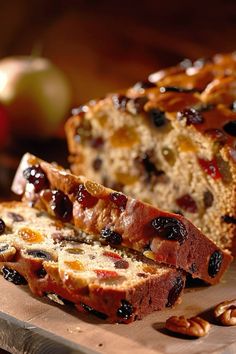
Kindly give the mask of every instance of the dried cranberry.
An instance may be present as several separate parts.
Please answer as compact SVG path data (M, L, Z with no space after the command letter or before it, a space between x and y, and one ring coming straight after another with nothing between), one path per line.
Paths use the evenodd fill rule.
M214 199L214 197L212 193L208 190L204 192L203 196L203 200L205 208L208 208L212 206Z
M198 90L194 89L190 89L181 87L171 86L162 86L164 87L160 87L160 91L161 93L170 92L187 93L195 92Z
M47 274L46 270L42 267L43 268L39 268L36 272L36 276L39 278L44 278Z
M236 224L236 218L232 216L227 215L223 215L225 216L222 216L222 221L229 224Z
M177 119L179 120L186 119L186 124L189 125L196 125L201 124L204 122L204 118L203 117L198 110L197 110L193 108L187 108L177 113Z
M179 242L181 244L188 238L188 234L186 229L184 225L178 220L174 218L170 217L160 217L153 219L151 222L152 227L157 231L159 236L166 238L170 240L175 240Z
M157 87L155 83L149 82L151 81L145 80L147 81L140 81L136 83L133 87L134 90L147 89Z
M101 319L105 320L109 317L106 314L96 310L89 306L83 303L80 303L83 309L87 312L92 314Z
M122 259L120 260L119 260L115 262L115 268L120 269L127 269L129 268L129 264L128 261L127 261L123 259Z
M222 178L221 174L219 169L215 158L211 160L207 160L199 158L198 159L199 164L204 171L210 176L214 179L216 180Z
M70 221L72 217L72 213L73 207L72 203L68 197L62 191L58 190L54 190L52 191L51 202L51 208L57 217L63 221L66 222Z
M113 103L115 108L121 110L121 111L125 111L126 110L126 106L128 102L130 99L126 96L119 94L121 95L113 95L112 98Z
M19 214L12 212L8 212L8 217L9 217L15 222L20 222L24 221L24 217Z
M196 213L197 211L197 205L195 201L189 194L186 194L181 197L176 199L176 203L179 207L185 211L192 213Z
M184 282L181 276L177 277L175 281L173 286L169 292L166 307L172 307L174 305L178 298L184 286Z
M31 256L35 258L45 259L48 260L52 260L53 257L52 256L49 252L40 250L38 250L30 249L26 251L27 255Z
M118 254L110 251L104 251L103 254L105 256L111 258L115 261L115 260L119 260L123 258Z
M217 142L225 143L227 139L227 138L224 132L220 129L207 129L206 131L205 129L205 134L212 138L213 139L219 141Z
M0 235L1 235L5 232L6 226L4 221L0 218Z
M95 171L99 171L101 169L102 165L103 162L101 158L98 157L94 159L92 163L93 168Z
M126 207L127 202L127 198L124 194L116 192L114 192L110 194L110 198L113 203L122 211L124 211Z
M232 120L234 121L231 121L227 123L223 126L224 131L231 136L232 136L236 137L236 120Z
M219 251L214 251L210 258L208 266L208 273L210 277L214 278L220 270L223 259L223 254Z
M36 193L37 193L43 189L47 188L49 184L47 177L45 173L39 165L35 165L30 167L29 167L23 171L23 175L25 178L29 183L33 184Z
M165 115L165 112L162 111L156 108L155 108L148 110L148 113L155 127L161 127L167 124L168 120Z
M27 284L27 282L25 278L19 273L15 270L12 269L5 266L2 269L3 276L6 280L15 284L16 285L23 285Z
M104 139L101 137L95 137L97 138L92 138L90 141L90 146L95 149L101 148L104 144Z
M76 200L81 204L83 208L91 208L98 202L98 198L95 197L89 193L86 189L83 184L79 184L75 191L74 192Z
M109 228L104 228L101 232L101 237L107 241L105 242L107 242L112 245L120 245L122 242L122 236L118 233L114 231L113 231Z
M122 307L118 308L117 312L117 316L127 320L128 319L132 316L133 312L133 306L126 300L121 300L121 306Z

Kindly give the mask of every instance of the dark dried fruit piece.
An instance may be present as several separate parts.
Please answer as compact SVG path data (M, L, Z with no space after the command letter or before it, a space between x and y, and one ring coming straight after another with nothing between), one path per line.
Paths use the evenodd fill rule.
M231 121L227 123L223 126L224 131L231 136L236 137L236 120L232 120L234 121Z
M98 198L97 198L89 193L83 184L79 184L77 188L73 192L77 201L85 208L90 208L94 206L98 201Z
M175 240L179 242L181 244L188 238L188 234L186 229L184 225L178 220L174 218L168 217L160 217L153 219L151 222L152 227L157 231L158 235L164 238L166 238L170 240Z
M197 90L193 88L194 89L182 88L184 87L170 86L164 86L160 87L160 93L171 92L186 93L190 93L198 91Z
M155 126L156 127L161 127L167 124L169 121L166 117L164 112L156 108L152 108L154 109L151 109L147 112L149 115L152 121L152 122Z
M225 215L221 217L222 221L229 224L236 224L236 217L231 216L227 215Z
M3 276L6 280L15 284L16 285L23 285L27 284L27 282L25 278L19 273L15 270L12 269L5 266L2 269Z
M146 153L140 156L135 159L135 163L138 164L139 169L141 166L141 174L144 175L144 174L146 175L145 178L146 182L150 182L152 178L153 177L157 177L163 175L164 175L164 171L160 170L158 170L156 166L151 160L150 153Z
M208 190L204 192L203 196L203 200L205 208L208 208L212 206L214 199L214 197L212 193Z
M132 108L132 113L137 114L138 114L144 111L144 107L147 102L148 102L148 98L145 96L140 96L142 97L138 97L130 99L129 103L133 109Z
M208 268L208 272L209 276L213 278L217 275L220 270L223 259L223 254L219 251L215 251L211 256L209 262Z
M116 192L112 192L114 193L111 193L109 197L110 197L111 201L122 211L124 211L126 207L127 202L127 198L124 194Z
M157 87L155 83L149 82L151 81L145 80L147 81L140 81L135 84L132 88L135 90L146 89Z
M121 306L122 307L118 308L117 312L117 316L127 320L128 319L132 316L133 312L133 306L126 300L121 300Z
M186 124L189 125L196 125L201 124L204 122L204 118L203 117L198 110L197 110L193 108L187 108L177 113L177 119L179 120L186 119Z
M24 221L24 217L19 214L12 212L8 212L8 216L15 222L20 222Z
M51 260L53 259L52 255L48 252L43 250L31 249L30 249L26 251L26 254L35 258L45 259L47 260Z
M103 162L101 158L98 157L94 159L92 163L92 166L95 171L99 171L101 169L102 165Z
M104 228L101 232L101 237L107 242L112 245L120 245L122 242L122 236L118 233L114 231L113 231L109 228Z
M198 209L195 200L188 194L186 194L181 197L176 199L176 204L182 209L187 212L194 213L196 213Z
M115 108L121 110L121 111L125 111L126 110L126 106L129 100L130 100L127 96L121 95L113 95L112 98L113 104Z
M66 222L70 221L72 217L72 213L73 207L72 203L68 197L62 191L58 190L54 190L52 191L51 200L51 208L57 217L63 221Z
M42 267L43 268L39 268L36 272L36 276L39 278L44 278L47 274L46 270Z
M217 162L215 158L211 160L207 160L199 158L198 159L199 164L204 171L215 180L223 178L222 177L219 168L217 164Z
M85 311L90 313L101 319L105 320L109 317L106 314L96 310L89 306L83 303L80 303L80 304Z
M1 235L5 232L6 226L4 221L0 218L0 235Z
M178 277L177 277L172 288L171 289L169 293L167 302L166 307L172 307L175 303L177 300L184 286L184 282L182 278L180 276Z
M128 261L122 259L115 262L115 268L120 269L127 269L129 268L129 264Z
M39 165L35 165L30 167L29 167L23 171L23 175L27 181L33 185L36 193L40 192L43 189L47 188L49 185L49 183L47 177L45 173Z

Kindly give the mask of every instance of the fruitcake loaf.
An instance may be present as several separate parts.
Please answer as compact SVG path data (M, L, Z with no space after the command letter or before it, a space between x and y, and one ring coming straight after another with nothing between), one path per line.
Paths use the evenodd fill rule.
M180 213L187 217L220 247L232 250L236 256L236 53L219 55L207 60L200 59L194 62L185 60L176 66L151 74L147 80L138 82L126 91L107 95L105 98L90 102L86 105L73 110L74 116L66 122L66 131L72 172L78 175L82 174L98 182L168 211Z
M232 258L228 252L223 251L204 235L189 221L181 215L165 212L150 205L105 187L90 180L83 176L76 176L56 165L48 163L30 154L26 154L23 158L13 182L12 190L16 193L23 196L23 200L40 209L45 210L50 214L65 222L71 222L85 232L92 234L95 239L117 246L121 245L140 252L145 256L159 262L174 266L189 273L194 277L200 278L211 284L217 283L229 265Z
M96 243L91 243L91 238L80 230L68 224L63 223L49 216L45 212L41 212L20 202L10 202L0 204L0 260L1 272L5 279L19 285L28 283L31 290L37 296L46 296L60 303L72 302L79 311L89 312L110 322L122 322L126 323L139 319L155 310L160 310L166 307L171 307L178 301L185 284L185 275L180 271L170 267L159 265L155 262L129 253Z

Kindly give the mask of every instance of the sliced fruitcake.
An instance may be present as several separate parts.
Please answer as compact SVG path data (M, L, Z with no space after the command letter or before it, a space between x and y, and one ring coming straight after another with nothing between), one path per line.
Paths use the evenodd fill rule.
M69 224L65 224L59 221L43 212L19 202L0 203L0 265L2 274L5 279L18 285L27 283L33 293L38 296L47 296L51 299L55 299L60 303L70 301L81 311L92 313L102 319L106 319L110 322L122 322L126 323L139 319L155 310L160 310L166 307L171 307L178 301L185 284L185 276L183 272L167 266L159 265L155 262L124 251L102 245L98 242L92 244L91 237L80 230Z
M73 110L74 116L66 122L66 131L72 172L78 175L84 175L98 182L168 211L180 213L187 217L220 247L231 249L236 255L236 53L221 55L216 55L211 59L194 61L185 60L178 65L152 74L146 81L140 81L126 91L107 95L104 99L90 102L86 105Z
M147 257L159 262L174 266L190 273L194 277L200 278L211 284L217 283L228 267L232 259L228 251L223 251L209 239L189 221L181 215L165 212L150 205L117 192L94 182L82 176L76 176L56 165L48 163L30 154L26 154L23 158L13 182L12 190L17 194L23 195L23 200L39 209L46 210L60 220L73 223L82 230L92 234L95 239L117 246L121 245L140 252Z

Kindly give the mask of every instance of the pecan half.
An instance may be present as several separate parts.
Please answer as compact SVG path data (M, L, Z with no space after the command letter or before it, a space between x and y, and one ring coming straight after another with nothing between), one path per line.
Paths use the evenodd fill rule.
M214 310L214 315L217 320L222 324L226 326L231 326L236 325L236 299L232 299L234 300L225 301L217 305Z
M187 319L183 316L178 317L176 316L172 316L166 321L165 328L173 332L178 333L189 336L196 337L202 337L206 335L209 331L210 330L210 326L209 322L206 321L199 317L192 317L188 319Z

